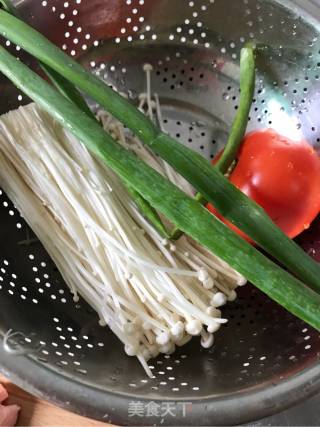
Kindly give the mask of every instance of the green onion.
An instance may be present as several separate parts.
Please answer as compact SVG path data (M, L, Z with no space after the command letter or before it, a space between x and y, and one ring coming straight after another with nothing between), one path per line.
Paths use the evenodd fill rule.
M203 157L177 142L169 136L163 133L144 115L125 99L111 89L102 81L87 71L39 33L26 24L5 12L0 10L0 34L17 44L62 75L85 93L91 97L129 128L145 143L189 181L220 213L224 217L230 221L306 283L320 292L320 266L280 230L272 221L263 209L237 189L217 170Z
M87 104L83 97L73 84L61 76L61 75L51 68L41 64L42 69L44 70L46 74L54 85L59 91L63 95L76 105L91 118L95 120L95 116Z
M126 188L129 193L142 214L146 217L153 226L160 234L163 238L171 239L171 234L167 230L160 217L156 210L151 205L147 200L132 187L125 182L124 184Z
M181 229L233 267L264 292L288 310L320 331L320 296L262 254L213 216L195 200L188 196L173 184L113 140L101 127L96 121L90 118L75 105L59 93L30 69L7 52L4 48L0 46L0 71L5 75L19 88L83 142L92 153L99 158L157 209L165 215Z
M248 45L241 49L240 70L240 88L241 92L240 99L239 108L232 126L229 138L226 146L221 157L215 166L223 174L227 173L230 167L234 161L246 131L251 107L253 99L255 86L255 58L254 47Z
M240 66L240 90L241 92L239 106L237 113L232 125L230 134L227 143L221 156L215 166L222 174L226 174L235 160L237 154L241 143L245 135L246 130L253 99L255 87L255 49L253 45L248 44L243 48L241 49ZM201 193L197 193L196 200L204 205L208 202ZM177 230L175 230L174 236L181 237Z
M252 44L248 44L241 50L240 67L240 91L241 91L239 107L235 118L232 125L230 134L225 148L220 158L215 166L222 174L226 174L232 165L237 155L241 143L245 134L253 99L255 87L255 49ZM201 193L197 193L196 198L201 204L205 205L207 201Z

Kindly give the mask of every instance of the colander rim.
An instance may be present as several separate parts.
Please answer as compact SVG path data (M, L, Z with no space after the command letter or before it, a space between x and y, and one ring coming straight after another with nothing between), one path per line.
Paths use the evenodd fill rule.
M1 373L14 383L34 395L57 405L62 408L93 419L123 425L143 425L143 418L134 419L128 417L128 407L133 398L143 402L166 402L165 398L160 399L153 395L148 399L135 393L130 395L126 393L102 390L91 385L86 385L39 364L33 357L21 356L12 357L0 346ZM251 387L246 390L226 395L228 396L185 399L177 399L177 403L187 401L192 403L192 411L187 418L177 417L165 420L161 425L198 425L201 418L201 425L232 425L250 422L278 413L316 394L320 389L320 364L317 360L314 364L295 374L278 382L275 379L264 384ZM150 423L150 417L144 421ZM171 397L170 402L175 401Z

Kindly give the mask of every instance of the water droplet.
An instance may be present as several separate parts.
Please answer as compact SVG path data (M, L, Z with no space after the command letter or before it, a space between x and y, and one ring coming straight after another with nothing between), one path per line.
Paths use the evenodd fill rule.
M229 100L230 99L230 95L227 93L223 93L223 97L222 95L223 99L224 100Z

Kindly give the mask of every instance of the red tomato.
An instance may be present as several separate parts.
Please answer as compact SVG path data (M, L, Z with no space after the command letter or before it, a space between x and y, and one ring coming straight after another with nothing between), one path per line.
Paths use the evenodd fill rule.
M278 134L272 130L257 131L247 135L240 150L237 164L230 177L230 181L245 194L262 206L271 218L289 237L293 238L309 227L320 211L320 158L312 147L305 141L296 142ZM243 237L248 238L227 221L223 219L223 221L239 232ZM208 205L208 209L216 214L214 206Z

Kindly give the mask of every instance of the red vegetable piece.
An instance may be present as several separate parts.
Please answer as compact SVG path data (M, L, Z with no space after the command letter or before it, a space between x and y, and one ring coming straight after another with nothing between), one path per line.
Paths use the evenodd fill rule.
M230 177L230 181L244 193L263 207L271 218L289 237L294 238L309 227L320 211L320 158L313 148L305 141L294 141L280 135L272 130L264 130L248 134L245 138L238 156L238 162ZM212 205L208 205L208 209L216 215L216 210ZM241 236L245 235L224 219L223 221L238 231Z

